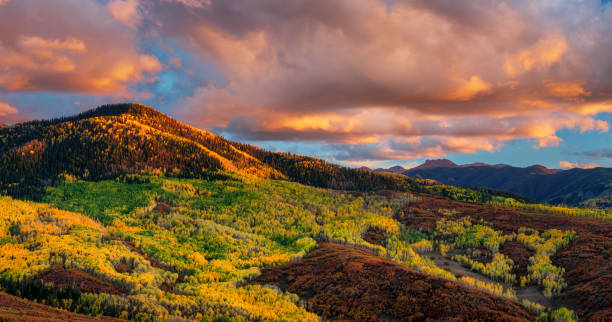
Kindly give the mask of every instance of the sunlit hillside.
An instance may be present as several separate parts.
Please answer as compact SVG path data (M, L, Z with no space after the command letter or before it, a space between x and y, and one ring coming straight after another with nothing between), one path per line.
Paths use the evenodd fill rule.
M519 298L513 288L519 289L524 285L540 285L543 297L561 293L568 286L563 277L564 269L550 266L550 256L577 236L570 230L545 230L541 236L525 227L509 234L494 229L485 221L474 221L469 218L457 219L451 207L448 219L439 219L432 233L407 226L398 212L422 198L409 193L394 193L389 195L344 193L312 188L295 183L228 174L228 178L215 180L177 179L149 176L123 176L113 180L94 182L65 180L57 187L48 187L42 199L55 207L72 211L57 210L46 205L2 198L2 285L8 292L80 313L128 318L228 316L243 319L313 319L296 295L281 293L249 282L257 278L263 269L298 260L324 240L371 249L375 253L423 273L459 283L460 287L472 287L522 303L535 314L547 308L538 303ZM484 282L466 276L460 278L421 254L433 252L449 253L456 249L473 249L480 245L496 254L490 264L482 265L475 253L456 253L453 259L499 282ZM498 251L501 245L514 239L537 252L527 274L520 276L513 274L513 261ZM79 284L67 284L60 276L85 274L89 287L83 290L59 291L36 281L63 282L65 286L79 288Z

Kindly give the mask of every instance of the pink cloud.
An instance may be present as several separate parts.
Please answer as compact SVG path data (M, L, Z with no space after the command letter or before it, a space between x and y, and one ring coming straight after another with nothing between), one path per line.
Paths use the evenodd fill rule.
M107 3L107 7L110 12L115 19L132 28L134 28L141 23L141 18L140 14L138 10L139 4L138 0L113 0Z
M140 53L138 46L138 34L117 21L103 5L94 1L61 0L54 2L26 0L12 2L0 11L0 81L0 88L11 91L37 91L109 94L120 97L137 97L141 95L130 86L134 84L153 81L155 74L162 70L162 66L156 57ZM113 2L108 4L110 8L117 6L125 9L127 5L135 5L136 1L129 0L122 2ZM117 19L128 18L127 12Z
M411 159L417 157L439 157L455 152L495 151L517 139L532 140L535 148L562 145L559 130L608 132L610 124L597 118L598 113L612 111L612 61L608 58L612 48L612 10L595 0L556 4L552 2L475 0L467 2L412 0L320 0L221 0L109 0L59 0L51 5L48 1L22 0L6 4L0 14L0 87L6 91L43 91L100 94L122 97L146 96L135 88L151 81L164 68L158 59L142 52L139 42L176 44L188 60L176 55L167 68L184 68L185 74L203 84L189 97L182 98L172 112L180 119L208 129L216 129L240 139L317 142L337 147L345 160ZM191 60L199 60L214 70L214 76L197 76Z
M0 117L4 117L9 115L12 114L17 114L18 112L19 111L15 108L6 103L2 102L0 102Z
M612 74L598 73L602 78L593 78L597 69L612 70L612 65L603 53L612 47L612 43L604 30L610 24L601 20L588 26L580 24L569 26L558 15L574 15L578 10L580 19L591 22L593 15L612 17L611 12L596 12L595 0L551 15L546 5L535 3L530 5L482 2L465 5L419 1L400 1L386 4L381 1L298 1L275 8L255 0L246 4L229 1L213 2L193 19L162 27L160 32L185 40L184 45L213 61L227 79L227 85L217 88L205 87L174 110L192 123L229 132L242 139L267 140L311 140L329 144L376 145L378 152L369 154L373 158L409 159L418 156L441 156L453 152L471 153L480 150L492 151L517 138L533 139L536 147L557 146L563 142L556 134L561 129L608 132L609 124L594 117L598 112L610 109L606 95L612 91ZM427 145L397 145L392 149L388 143L410 140L424 138ZM602 40L595 47L580 35L585 33Z
M560 161L559 164L561 167L569 169L575 168L590 169L598 167L602 166L601 165L593 163L584 164L578 163L574 163L566 161Z

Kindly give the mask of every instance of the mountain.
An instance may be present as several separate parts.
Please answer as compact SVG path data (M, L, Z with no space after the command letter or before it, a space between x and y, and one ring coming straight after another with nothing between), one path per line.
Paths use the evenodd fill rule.
M401 174L406 171L406 169L400 166L395 166L388 168L389 169L379 168L375 169L374 171L379 172L383 172L396 173Z
M555 204L579 205L593 198L602 198L612 194L612 169L606 168L561 170L549 169L541 165L535 165L523 168L504 165L498 165L472 164L459 166L447 160L428 160L421 166L408 170L402 173L415 178L432 179L446 184L470 187L479 187L513 192L540 202ZM598 205L592 201L590 205Z
M458 166L453 162L449 160L445 159L436 159L434 160L427 160L422 164L416 167L409 170L407 171L416 170L426 170L440 168L453 168Z
M141 320L213 321L430 320L554 320L555 315L576 316L584 320L611 320L609 288L612 274L607 246L612 244L612 211L575 209L523 203L516 195L489 190L456 187L396 174L344 168L312 157L266 151L187 126L151 108L136 104L106 105L70 118L20 123L0 130L0 320L35 320L81 318L53 310L50 306L89 316ZM541 167L532 167L531 172L547 172ZM4 293L28 300L24 301L8 297ZM466 168L487 168L480 164Z
M125 104L105 105L72 117L22 123L0 129L0 186L0 192L18 196L39 194L42 186L54 184L60 177L68 175L78 178L97 180L114 177L123 173L136 173L156 171L179 177L204 177L215 176L222 172L246 174L263 178L286 179L314 186L337 189L362 191L383 190L418 190L418 183L408 178L346 168L311 157L267 151L254 146L230 141L217 135L181 123L147 106L131 103Z

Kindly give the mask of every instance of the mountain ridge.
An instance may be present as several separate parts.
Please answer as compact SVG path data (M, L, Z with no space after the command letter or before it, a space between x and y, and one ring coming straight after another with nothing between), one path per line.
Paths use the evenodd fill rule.
M607 205L612 194L610 187L612 183L612 169L608 168L580 169L556 170L537 164L523 168L506 165L495 165L475 166L471 165L428 167L418 167L407 170L403 174L411 177L425 179L432 179L445 184L492 189L516 193L540 202L555 204L584 205L588 202L590 206ZM590 201L595 198L603 198L598 202ZM424 165L433 163L425 161Z
M288 153L266 151L255 146L231 141L215 134L186 125L150 107L135 103L125 103L101 106L74 116L48 120L30 121L0 129L0 141L4 143L0 147L0 191L16 196L34 193L30 188L51 184L64 174L95 180L113 177L122 173L134 173L157 170L177 176L204 177L223 171L243 173L264 178L293 180L308 185L326 188L363 191L374 190L416 190L418 185L415 180L398 175L382 174L345 168L316 158Z

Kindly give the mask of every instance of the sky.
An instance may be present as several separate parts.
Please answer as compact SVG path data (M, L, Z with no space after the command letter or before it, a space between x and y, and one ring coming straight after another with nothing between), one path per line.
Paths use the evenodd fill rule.
M351 167L415 166L427 159L446 158L460 164L476 162L522 166L541 164L551 168L612 166L612 2L599 0L527 0L505 1L477 0L159 0L0 0L0 122L10 124L35 119L68 116L106 103L141 102L188 124L237 140L273 150L310 155Z

